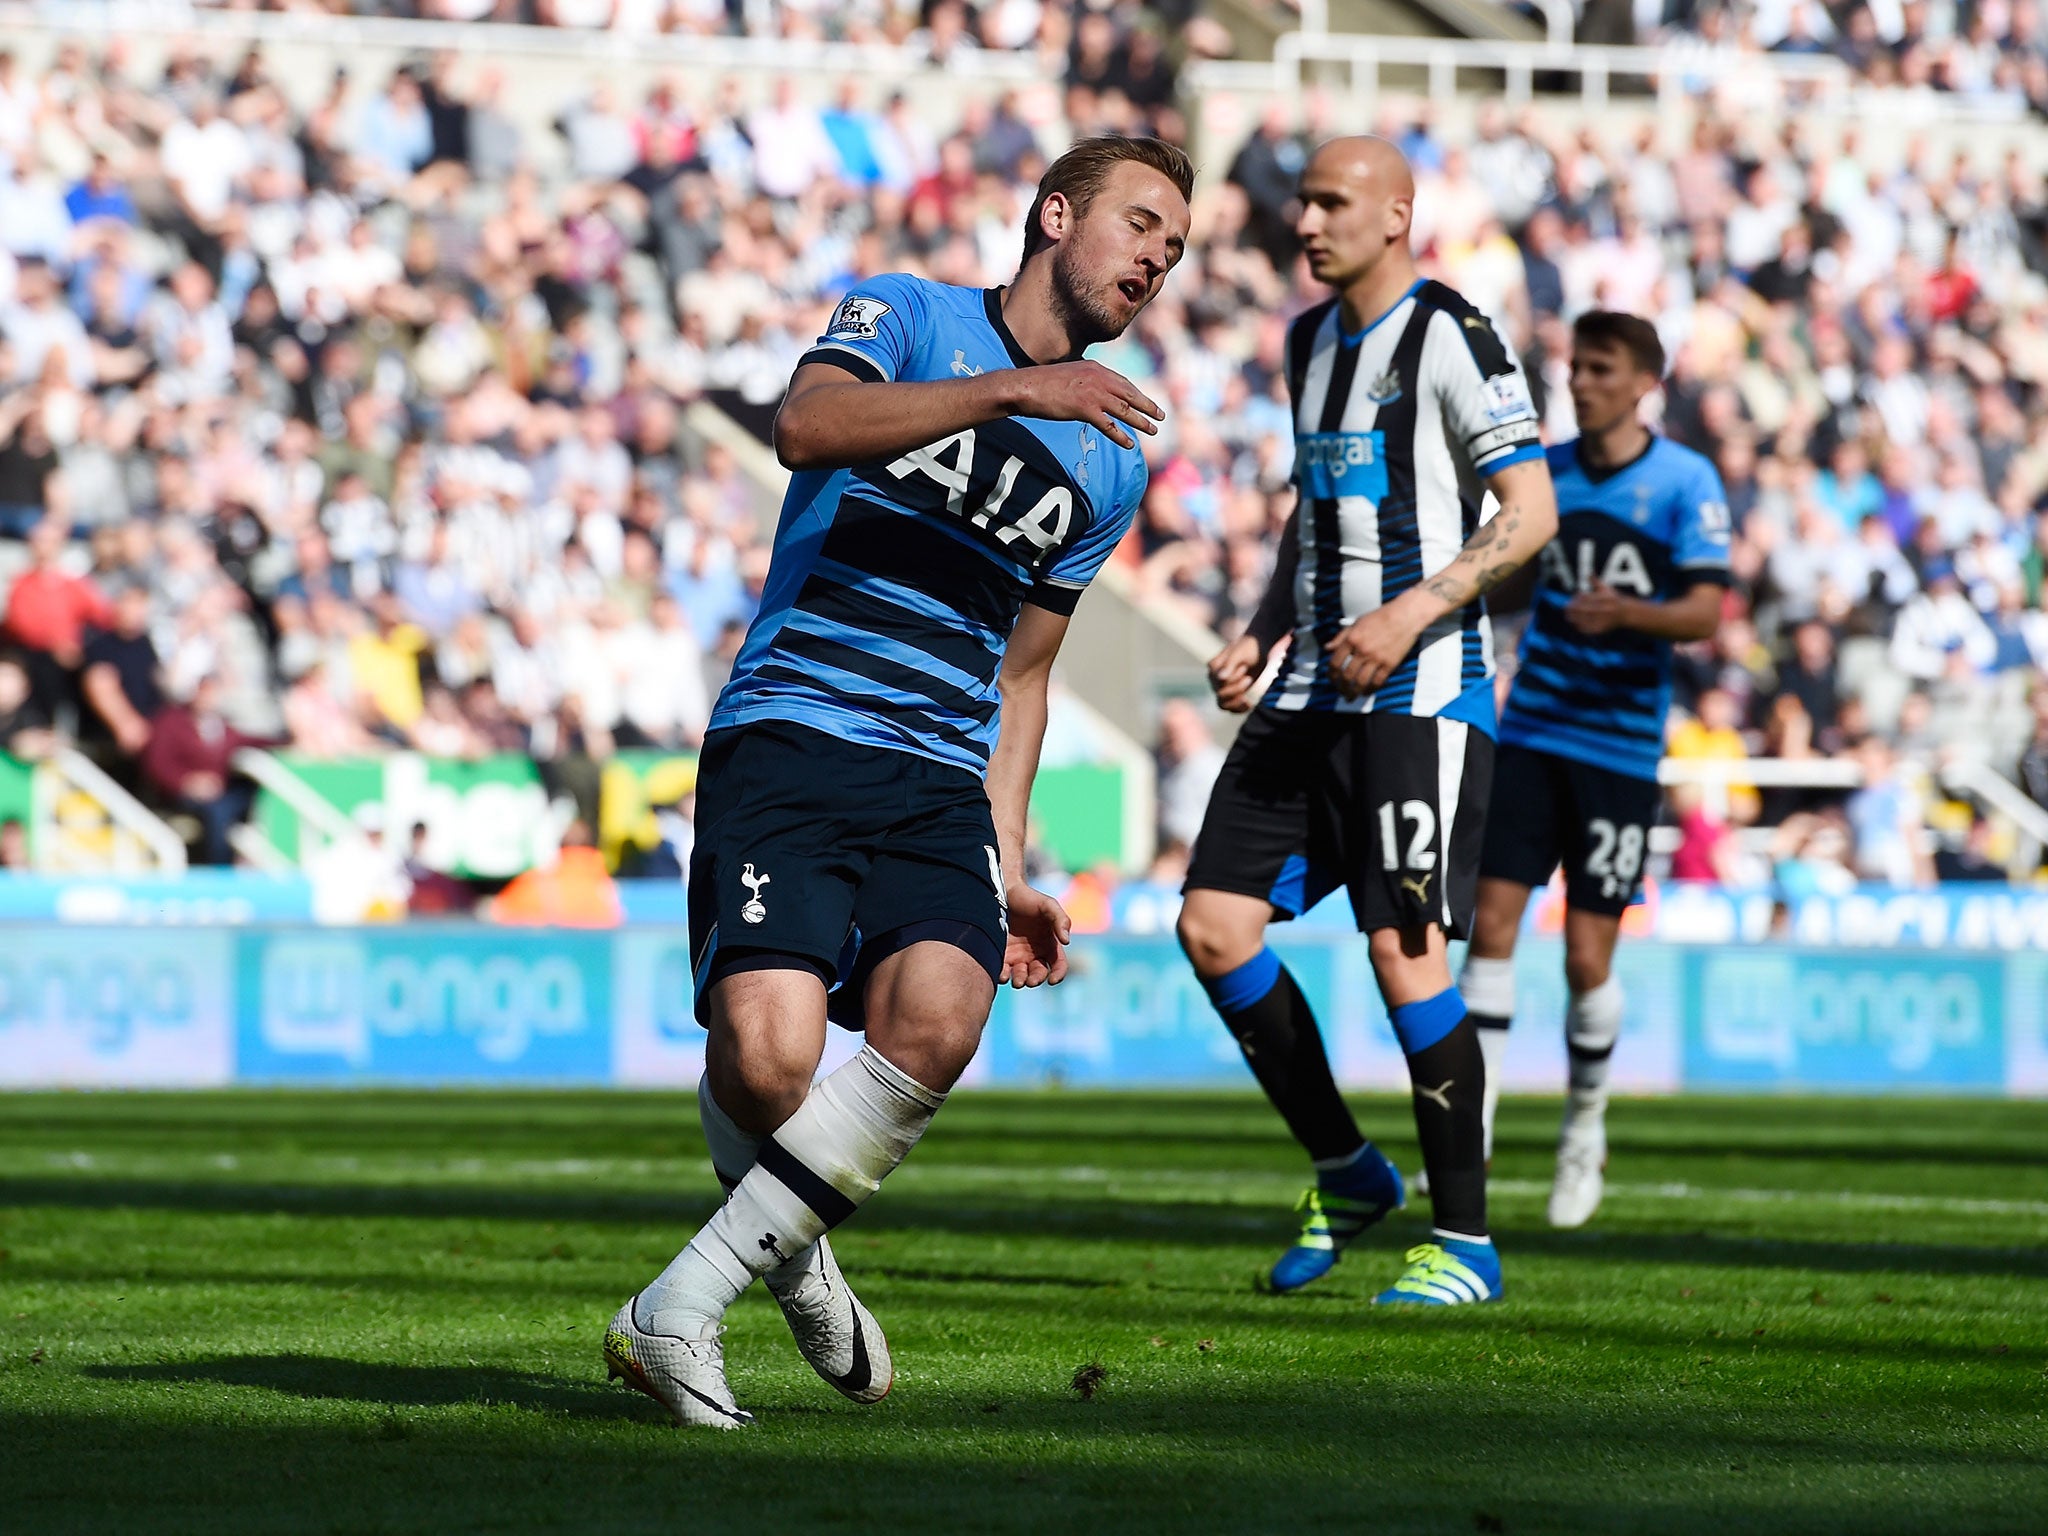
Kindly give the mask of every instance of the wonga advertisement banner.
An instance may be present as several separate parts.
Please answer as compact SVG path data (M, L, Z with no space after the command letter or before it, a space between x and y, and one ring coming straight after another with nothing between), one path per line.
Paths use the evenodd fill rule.
M1087 936L1072 944L1068 980L1058 988L999 992L989 1034L968 1081L1018 1085L1056 1083L1073 1086L1249 1086L1252 1081L1239 1052L1173 940L1162 937ZM1349 1089L1406 1090L1406 1066L1376 988L1362 938L1281 932L1272 941L1321 1021L1335 1075ZM1623 946L1616 968L1631 996L1629 1027L1614 1060L1612 1082L1622 1092L1663 1093L1680 1087L1683 953L1661 944ZM1566 1000L1559 943L1527 940L1518 970L1520 1024L1511 1034L1503 1079L1511 1091L1559 1091L1566 1071L1561 1025Z
M0 1087L204 1087L224 1085L233 1078L234 932L223 929L199 930L19 926L6 928L0 943Z
M1681 1078L1686 1086L1720 1089L1817 1089L1833 1091L1997 1091L2006 1085L2005 961L1973 955L1752 949L1689 953L1683 1000L1689 1011Z
M680 928L649 926L609 933L507 930L472 924L342 929L305 925L187 930L40 924L0 928L0 1087L435 1084L609 1085L689 1089L702 1071L704 1037L693 1016L686 936ZM2048 1094L2048 956L1756 945L1715 947L1624 942L1615 962L1628 1002L1612 1080L1622 1093L1801 1091ZM1058 988L1001 992L969 1085L1251 1088L1249 1072L1172 940L1161 935L1077 937L1068 981ZM1351 1088L1404 1090L1407 1077L1358 936L1293 930L1274 942L1318 1012L1339 1079ZM1517 1012L1502 1076L1509 1091L1557 1093L1566 1079L1561 1027L1566 1001L1557 940L1527 938L1519 955ZM854 1052L859 1038L829 1030L827 1068Z
M238 977L237 1080L247 1082L509 1083L603 1083L611 1080L613 940L609 935L464 926L459 928L277 930L243 935Z

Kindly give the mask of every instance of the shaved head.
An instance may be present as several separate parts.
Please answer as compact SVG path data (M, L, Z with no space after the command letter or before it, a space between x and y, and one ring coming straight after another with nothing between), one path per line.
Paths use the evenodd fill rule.
M1398 148L1388 140L1368 135L1331 139L1316 150L1305 165L1300 185L1301 210L1295 226L1314 277L1363 302L1384 283L1413 281L1413 263L1408 241L1415 191L1412 171ZM1379 311L1367 308L1367 318Z
M1412 202L1415 190L1412 169L1397 146L1383 137L1363 135L1335 138L1324 143L1313 153L1304 171L1304 182L1319 169L1332 177L1349 180L1371 194Z

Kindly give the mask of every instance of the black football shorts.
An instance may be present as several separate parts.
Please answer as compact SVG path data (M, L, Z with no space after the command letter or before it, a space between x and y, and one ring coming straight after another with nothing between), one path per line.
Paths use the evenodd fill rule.
M1463 722L1401 714L1279 710L1261 706L1246 719L1219 775L1191 861L1185 888L1229 891L1267 899L1277 918L1295 917L1339 887L1347 890L1360 931L1435 924L1454 937L1468 937L1475 903L1483 823L1492 780L1493 742L1484 732Z

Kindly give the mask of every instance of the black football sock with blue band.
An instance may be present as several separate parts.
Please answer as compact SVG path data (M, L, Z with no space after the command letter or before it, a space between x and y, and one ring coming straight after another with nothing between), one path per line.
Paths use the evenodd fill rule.
M1391 1024L1407 1058L1419 1139L1428 1179L1438 1234L1484 1240L1487 1235L1483 1103L1486 1070L1477 1032L1457 988L1448 988L1437 995L1391 1009Z
M1297 983L1271 948L1262 948L1251 960L1218 978L1203 978L1203 987L1237 1042L1254 1075L1295 1136L1318 1164L1355 1157L1366 1142L1335 1084L1317 1022Z

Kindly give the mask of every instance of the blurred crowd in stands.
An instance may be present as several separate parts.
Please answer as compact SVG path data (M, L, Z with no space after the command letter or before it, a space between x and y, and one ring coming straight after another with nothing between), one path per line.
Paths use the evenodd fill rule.
M547 156L521 134L498 71L445 57L295 100L256 51L225 67L186 51L145 76L120 48L67 47L46 71L0 59L0 744L32 756L64 736L155 806L196 819L202 857L219 863L250 798L230 759L247 743L333 760L405 748L447 758L523 752L595 825L597 768L620 747L694 744L761 590L772 507L745 464L788 376L849 282L898 268L972 286L1007 280L1036 176L1069 135L1111 128L1183 134L1157 12L1064 10L1033 4L964 13L973 32L1061 39L1065 119L1039 123L1010 95L971 96L959 121L851 78L816 106L788 81L697 90L666 79L635 100L604 79L561 104ZM1688 144L1662 144L1651 129L1595 133L1486 107L1471 135L1443 131L1425 108L1382 115L1418 169L1417 240L1428 264L1490 312L1526 358L1554 437L1573 430L1561 383L1570 318L1595 303L1655 315L1676 361L1662 424L1721 463L1740 531L1728 627L1686 663L1678 754L1856 755L1869 788L1681 806L1680 871L1749 879L1759 843L1729 825L1775 826L1786 866L1838 843L1842 869L1906 882L1930 875L1928 773L1945 744L1970 742L2048 797L2043 501L2048 481L2048 207L2037 167L1912 153L1882 170L1830 139L1709 114ZM1198 192L1192 251L1160 300L1102 357L1171 405L1139 525L1118 558L1138 589L1229 635L1262 592L1288 504L1291 445L1280 357L1286 321L1315 298L1289 233L1293 176L1333 116L1315 97L1271 112ZM1169 710L1163 728L1164 876L1191 832L1218 750L1200 713ZM841 12L781 5L730 13L771 28ZM1951 842L1995 864L2003 833L1967 824ZM429 14L492 10L443 0Z
M1188 0L1143 5L1066 0L680 0L266 0L237 7L232 0L192 0L193 8L247 8L452 21L522 23L573 30L610 30L638 36L737 36L898 46L943 65L971 51L998 50L1035 54L1051 76L1091 49L1087 33L1099 24L1128 32L1135 22L1168 46L1148 52L1164 85L1172 74L1160 55L1224 56L1231 51L1230 35ZM1869 87L1905 95L1940 94L2009 111L2048 111L2048 15L2037 0L1697 0L1573 0L1574 33L1580 43L1674 45L1692 52L1840 58ZM1299 24L1301 0L1247 0L1249 9L1270 11L1284 28ZM1547 18L1540 0L1499 0L1542 26ZM1775 87L1760 76L1745 87L1768 93ZM1095 44L1105 56L1115 49L1106 32Z
M1116 92L1147 113L1174 109L1176 64L1186 58L1225 57L1234 49L1230 33L1192 0L835 0L259 0L191 0L193 8L294 11L465 23L511 23L583 31L606 30L638 37L726 37L890 47L942 68L982 51L1031 56L1044 76L1096 94Z
M1605 16L1599 0L1592 0L1579 33L1583 41L1673 43L1703 50L1839 58L1869 87L1901 95L1939 94L2006 111L2048 111L2048 17L2038 0L1763 0L1753 4L1722 5L1698 0L1621 0Z
M1789 868L1797 879L1914 882L1979 873L2002 879L2015 830L1946 800L1935 782L1946 758L1964 751L2043 792L2048 784L2048 203L2040 165L2016 152L1992 163L1911 143L1898 164L1875 165L1859 140L1704 116L1685 144L1664 144L1652 125L1607 137L1486 104L1465 140L1436 131L1429 114L1388 110L1379 129L1402 144L1418 171L1415 235L1427 267L1474 299L1521 351L1553 442L1574 432L1566 383L1571 319L1595 306L1654 318L1675 364L1659 407L1662 430L1720 465L1736 525L1734 588L1721 638L1683 656L1671 750L1673 757L1845 758L1862 768L1864 788L1674 795L1678 876L1756 883ZM1231 188L1206 209L1203 283L1184 283L1140 322L1173 409L1141 530L1144 585L1228 634L1259 600L1271 539L1290 502L1280 320L1306 297L1288 252L1289 180L1319 128L1276 108L1228 168Z

